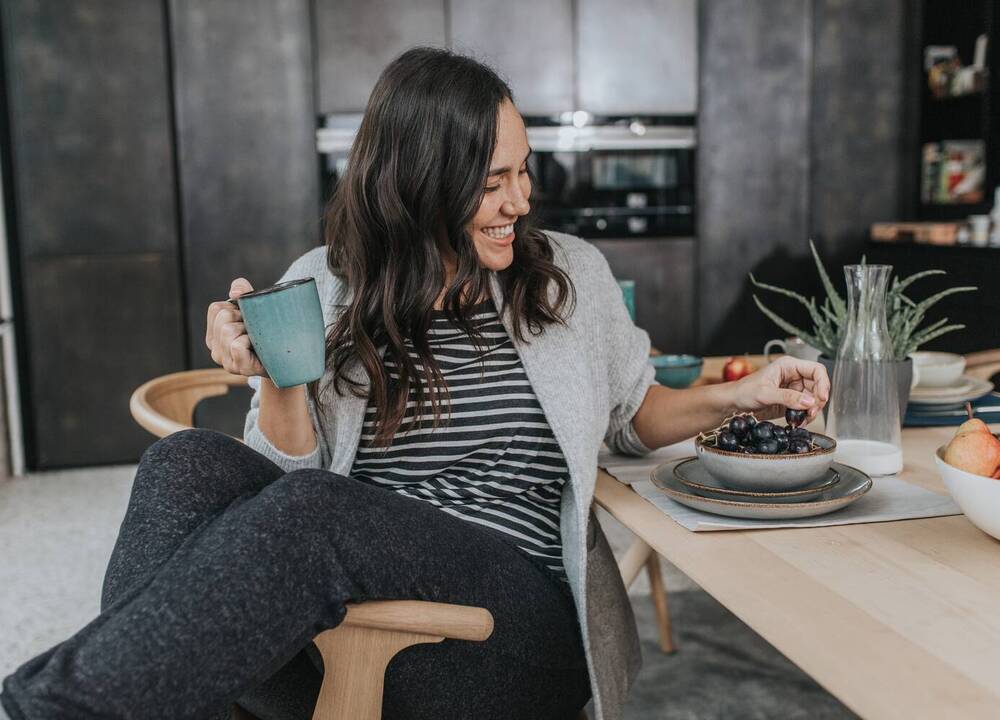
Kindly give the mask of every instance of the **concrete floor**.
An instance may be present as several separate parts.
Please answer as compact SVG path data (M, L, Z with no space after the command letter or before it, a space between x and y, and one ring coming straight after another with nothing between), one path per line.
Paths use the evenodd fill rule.
M98 613L102 578L127 504L135 466L129 465L39 473L0 484L0 677L77 631ZM664 578L668 589L679 652L669 657L659 652L648 587L644 572L630 590L643 644L644 666L629 705L627 717L634 720L741 718L851 718L855 716L698 587L684 574L664 561ZM598 513L615 553L621 555L632 539L631 533L602 511Z

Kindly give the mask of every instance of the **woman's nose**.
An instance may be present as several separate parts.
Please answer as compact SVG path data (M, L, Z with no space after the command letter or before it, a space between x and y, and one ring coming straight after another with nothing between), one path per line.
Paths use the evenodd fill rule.
M502 209L505 214L512 215L524 215L528 213L530 209L530 205L527 196L518 188L516 188L509 193Z

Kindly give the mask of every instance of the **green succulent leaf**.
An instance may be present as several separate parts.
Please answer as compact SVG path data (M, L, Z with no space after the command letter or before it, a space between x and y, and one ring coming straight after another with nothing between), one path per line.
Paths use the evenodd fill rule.
M793 299L800 303L808 309L811 301L806 299L803 295L783 288L767 284L757 281L751 272L749 275L752 284L756 287L780 294Z
M928 310L942 299L952 294L977 290L975 286L968 286L949 288L917 302L906 295L905 290L918 280L936 275L946 275L944 270L932 269L915 273L905 278L893 276L886 297L887 328L894 354L900 361L920 346L948 332L964 328L964 325L946 325L947 317L920 328ZM809 247L826 294L821 304L817 304L816 299L779 287L758 281L751 272L749 277L755 287L795 300L806 309L813 324L812 332L807 332L780 317L764 305L755 294L753 298L760 310L779 327L788 333L796 335L828 356L835 357L842 340L847 321L847 304L835 288L824 266L813 241L809 240ZM862 256L860 265L866 265L866 257Z
M764 315L770 319L780 328L791 335L796 335L807 343L816 347L821 347L820 342L817 337L789 323L765 306L757 296L753 294L753 300Z
M964 324L953 324L936 330L929 333L922 333L912 339L910 343L905 349L904 358L924 344L949 332L966 328Z
M814 242L810 238L809 245L823 285L828 297L829 298L838 317L846 317L846 305L844 301L840 296L830 279L815 247Z
M977 290L978 288L974 286L965 286L946 289L927 298L916 305L918 309L924 312L945 297L953 294Z
M903 290L914 282L925 277L936 275L941 275L946 274L946 271L938 269L933 269L915 273L900 281L896 288L901 293Z

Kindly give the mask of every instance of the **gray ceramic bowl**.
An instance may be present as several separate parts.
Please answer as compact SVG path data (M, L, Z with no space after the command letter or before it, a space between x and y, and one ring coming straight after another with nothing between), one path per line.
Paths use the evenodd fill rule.
M800 455L777 455L747 454L725 451L696 441L696 453L707 471L720 482L727 486L743 490L782 490L800 487L818 480L829 472L836 446L835 439L818 433L811 433L819 449Z

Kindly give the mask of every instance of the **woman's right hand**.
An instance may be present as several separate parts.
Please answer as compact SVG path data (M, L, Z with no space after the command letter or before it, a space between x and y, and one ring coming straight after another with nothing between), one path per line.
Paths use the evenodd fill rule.
M266 371L253 350L238 307L228 301L217 301L210 304L208 309L206 333L206 342L213 361L231 373L236 375L269 377ZM235 298L253 290L251 284L244 278L237 278L232 282L229 294L229 298Z

